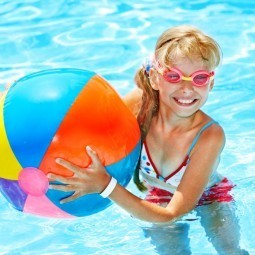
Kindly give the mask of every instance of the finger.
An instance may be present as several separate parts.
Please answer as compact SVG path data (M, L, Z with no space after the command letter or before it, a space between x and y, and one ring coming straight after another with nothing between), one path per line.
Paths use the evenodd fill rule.
M75 189L75 187L71 185L67 185L55 184L50 184L49 187L49 189L52 189L61 191L65 192L74 191Z
M61 200L60 201L61 205L62 204L73 201L74 200L80 197L81 195L81 194L77 192L76 194L76 191L73 195L68 197Z
M50 180L51 182L52 180L67 184L71 184L72 183L72 179L70 178L65 177L51 173L47 174L47 176Z
M82 172L82 170L76 165L72 163L61 158L57 158L56 161L56 163L66 168L74 173L77 173L78 174Z
M91 165L100 165L102 164L96 152L93 150L88 146L86 146L86 150L88 154L92 161Z
M73 184L79 183L79 179L74 177L64 177L60 175L52 174L54 173L50 173L48 174L47 175L47 176L51 183L52 182L56 182L56 181L61 183L70 185Z
M50 180L50 182L54 182L56 181L62 183L62 184L71 185L79 184L80 183L80 179L75 177L65 177L51 173L47 174L47 176Z

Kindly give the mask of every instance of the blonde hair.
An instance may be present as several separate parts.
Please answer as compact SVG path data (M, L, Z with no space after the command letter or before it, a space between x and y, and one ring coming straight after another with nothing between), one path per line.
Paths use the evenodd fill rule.
M175 59L180 58L184 58L197 59L202 60L204 66L209 69L214 70L220 63L222 54L220 47L216 41L198 29L194 27L185 25L186 26L179 26L171 28L165 31L159 38L156 44L155 51L155 56L158 61L163 65L168 65L174 63Z
M158 39L155 48L154 57L163 67L173 65L176 59L183 58L188 58L194 60L199 60L203 62L204 66L211 71L215 69L221 63L222 53L220 47L216 41L212 38L193 26L184 25L173 27L165 31ZM137 72L135 76L135 81L138 87L143 90L142 105L137 119L141 130L142 137L142 141L144 140L147 134L153 117L158 113L159 107L159 96L158 91L153 89L150 83L150 79L144 67L142 67ZM134 178L138 188L144 189L139 186L139 177L137 171L136 172ZM138 177L138 183L136 180Z
M201 60L208 69L213 70L220 64L222 56L220 47L216 41L195 27L184 25L173 27L165 31L159 38L156 44L154 53L155 59L159 62L161 66L166 66L173 65L175 60L179 58L188 58L197 60ZM138 115L138 121L142 134L142 139L145 139L147 133L149 128L152 117L158 112L159 104L159 97L158 92L151 87L150 79L143 66L137 72L135 76L135 81L138 87L143 90L142 106Z

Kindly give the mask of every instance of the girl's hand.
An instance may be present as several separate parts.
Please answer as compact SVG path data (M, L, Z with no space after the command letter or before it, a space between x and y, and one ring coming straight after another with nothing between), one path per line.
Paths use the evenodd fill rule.
M84 195L92 193L100 193L106 188L109 183L111 178L109 174L107 173L105 168L102 164L98 157L96 152L92 150L88 145L86 149L88 155L91 159L92 163L88 168L82 168L77 166L72 163L60 158L56 159L56 162L60 165L66 168L74 173L72 177L64 177L59 175L53 174L49 174L46 176L52 180L61 182L63 184L51 184L49 189L54 189L63 191L67 192L74 191L72 195L60 201L62 203L70 202Z

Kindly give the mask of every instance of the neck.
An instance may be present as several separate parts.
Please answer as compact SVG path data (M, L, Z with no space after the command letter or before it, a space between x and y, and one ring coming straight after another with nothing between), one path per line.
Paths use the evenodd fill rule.
M165 131L167 132L175 130L188 130L192 128L195 124L198 121L196 121L201 113L201 111L199 111L194 114L190 116L185 117L179 116L171 112L167 112L163 110L159 110L158 114L153 118L153 122L164 132Z

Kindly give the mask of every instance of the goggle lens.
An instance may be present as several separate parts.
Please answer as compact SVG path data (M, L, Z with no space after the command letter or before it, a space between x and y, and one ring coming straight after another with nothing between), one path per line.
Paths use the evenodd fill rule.
M210 75L205 73L203 74L198 74L193 77L193 82L198 86L202 86L206 84L207 84L208 81L210 77Z
M164 76L163 74L164 77L168 82L175 83L179 82L181 79L180 75L176 72L174 71L169 71L165 72Z

